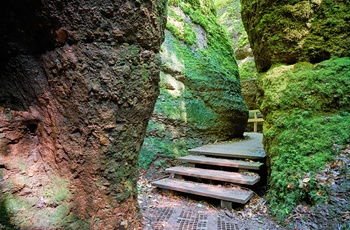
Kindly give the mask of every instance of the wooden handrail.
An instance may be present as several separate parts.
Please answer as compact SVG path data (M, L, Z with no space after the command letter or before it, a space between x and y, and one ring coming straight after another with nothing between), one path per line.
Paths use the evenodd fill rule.
M257 113L261 112L259 111L261 110L249 110L249 113L254 113L254 118L250 119L248 119L248 122L253 122L254 124L254 132L257 132L257 128L258 122L263 122L264 120L263 118L259 118L257 117Z

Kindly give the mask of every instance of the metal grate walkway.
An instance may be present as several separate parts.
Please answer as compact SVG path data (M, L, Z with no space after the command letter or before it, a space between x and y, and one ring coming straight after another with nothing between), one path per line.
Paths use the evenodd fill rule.
M244 222L233 219L226 216L218 215L211 213L203 211L197 211L191 210L187 208L179 209L177 208L168 207L164 208L159 208L156 213L157 216L151 226L144 228L144 230L240 230L259 229L259 223L255 226L248 226Z

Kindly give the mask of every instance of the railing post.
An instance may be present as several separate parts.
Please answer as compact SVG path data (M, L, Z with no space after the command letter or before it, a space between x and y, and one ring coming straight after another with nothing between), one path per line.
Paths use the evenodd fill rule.
M257 132L258 126L258 124L256 120L254 123L254 132ZM254 118L257 119L257 113L258 112L254 111Z
M258 132L258 122L262 122L265 120L262 118L258 118L257 113L261 111L258 110L249 110L249 113L254 113L254 118L250 119L248 119L248 122L253 122L254 124L254 132Z

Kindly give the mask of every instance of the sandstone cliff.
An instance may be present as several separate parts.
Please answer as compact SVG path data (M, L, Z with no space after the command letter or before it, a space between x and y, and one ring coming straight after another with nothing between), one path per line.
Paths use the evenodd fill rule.
M217 9L217 15L221 24L227 29L230 38L232 43L237 61L240 77L241 89L242 95L247 105L250 110L257 109L259 108L257 97L258 93L257 84L258 73L255 64L253 53L249 43L248 36L246 32L242 21L241 12L241 7L240 0L232 0L228 1L216 0L214 2ZM254 130L254 127L252 123L248 123L245 131L250 132ZM261 132L261 124L259 123L258 131Z
M1 224L23 229L118 229L135 228L139 226L138 210L136 191L138 155L145 133L147 124L159 92L158 86L160 61L157 55L164 36L166 1L107 1L60 1L29 1L9 2L0 9L1 24L0 53L0 172L2 194L0 202Z
M317 209L317 205L327 202L335 187L329 187L322 178L315 175L339 154L339 149L349 141L350 100L349 96L350 82L349 68L350 64L349 52L350 42L348 36L350 29L350 12L349 1L332 1L328 0L318 1L254 1L242 0L242 17L253 51L259 73L260 104L265 117L264 132L264 142L268 157L270 179L269 184L268 198L273 212L279 219L288 221L287 217L292 216L293 208L302 203L313 206ZM327 226L334 229L342 220L342 215L337 211L332 210L330 219L317 221L327 221ZM336 188L346 189L345 183Z
M304 61L314 63L318 63L324 60L328 60L332 56L350 56L349 50L350 42L347 35L350 29L349 16L349 2L345 0L340 1L324 0L298 1L282 1L284 2L264 0L260 1L241 0L242 4L242 16L244 25L249 36L250 43L253 47L253 51L257 67L260 72L266 72L273 64L280 63L293 64L297 62Z
M140 159L142 167L144 167L159 157L157 164L161 164L165 158L175 158L187 153L187 149L211 141L228 139L242 136L247 123L248 112L246 104L241 93L238 69L231 42L224 29L218 22L215 9L212 1L171 1L168 10L168 19L164 42L162 46L161 55L162 62L160 86L161 91L156 104L154 113L149 124L147 134Z

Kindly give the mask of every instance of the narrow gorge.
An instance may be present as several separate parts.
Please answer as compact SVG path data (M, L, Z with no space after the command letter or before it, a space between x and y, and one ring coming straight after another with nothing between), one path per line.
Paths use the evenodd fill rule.
M143 185L139 175L153 179L162 177L166 167L179 165L178 158L189 154L188 149L211 143L242 140L245 132L253 130L248 123L249 110L259 109L265 121L258 131L263 133L263 142L266 155L266 171L267 183L259 184L259 202L266 204L266 217L287 229L346 229L350 227L350 186L349 182L350 140L350 0L275 1L269 0L101 0L94 1L60 0L22 0L16 2L10 1L0 9L1 24L0 53L0 229L143 229L142 212L138 198Z

